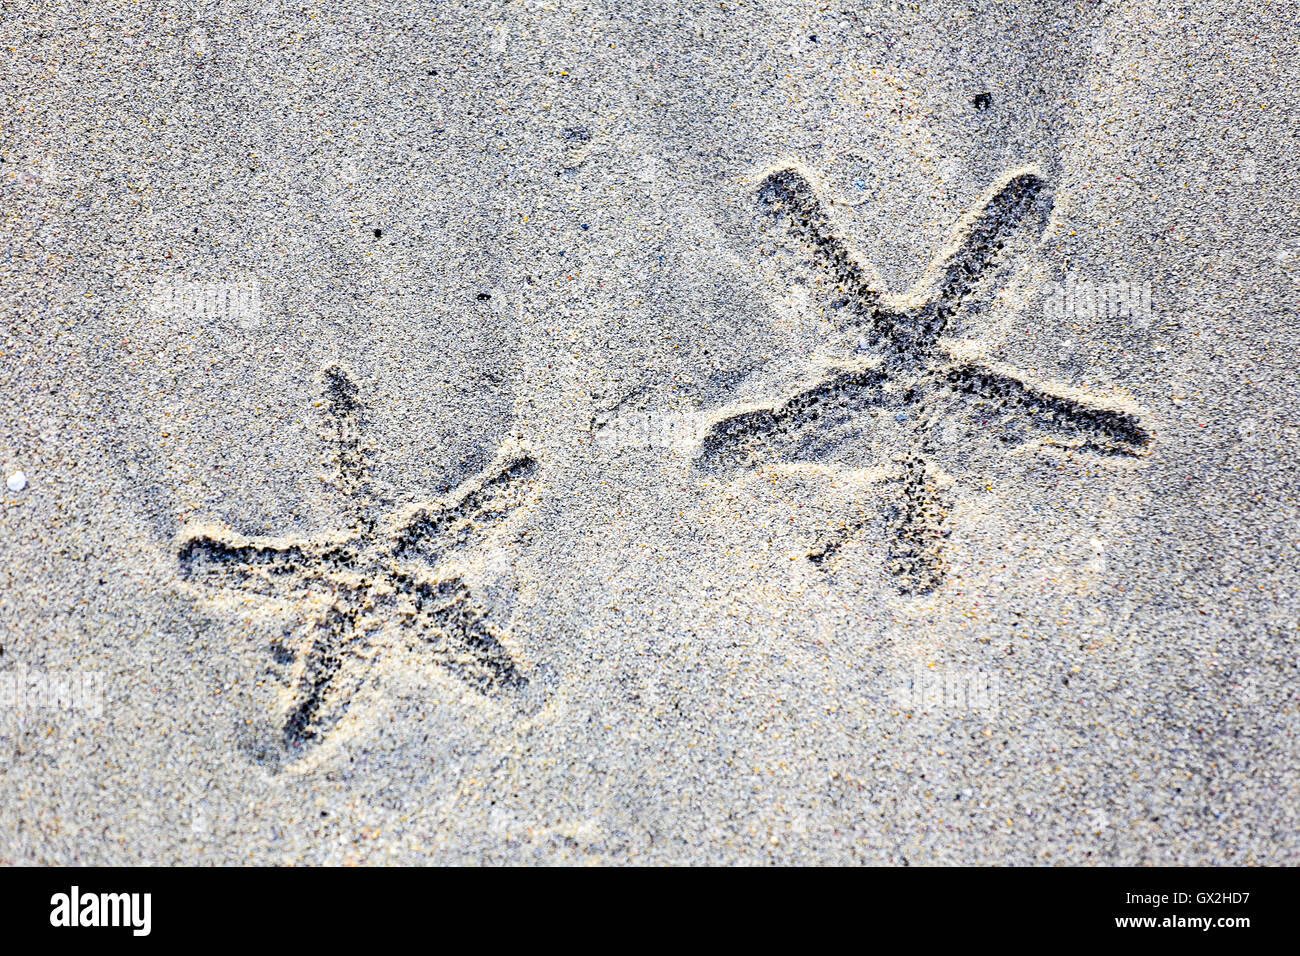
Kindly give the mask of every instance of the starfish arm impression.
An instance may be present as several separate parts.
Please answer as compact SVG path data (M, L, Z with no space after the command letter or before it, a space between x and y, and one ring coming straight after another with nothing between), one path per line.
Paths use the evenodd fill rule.
M1132 412L1102 407L1085 399L1056 394L1030 384L1010 374L974 364L960 364L949 369L945 377L947 385L960 397L974 401L974 411L987 421L1004 424L1013 435L1019 426L1042 435L1053 444L1127 456L1139 456L1145 452L1151 440L1151 433Z
M699 467L712 471L752 468L761 463L780 461L815 461L830 457L856 433L867 427L863 418L868 409L884 404L887 375L874 369L848 371L838 370L813 386L777 403L725 414L704 435L697 461Z
M324 412L321 435L329 449L328 463L331 469L327 478L339 494L347 526L363 538L369 540L375 529L374 503L372 499L373 483L370 467L370 450L364 438L365 412L359 389L346 369L338 364L326 368L322 374Z
M1019 171L994 186L968 213L960 225L955 239L936 259L921 282L933 285L933 294L944 317L943 325L967 304L993 266L1002 258L1005 246L1016 233L1026 230L1041 233L1046 226L1052 206L1052 197L1045 180L1034 172Z
M921 458L915 456L907 462L902 476L903 490L901 500L893 509L889 520L891 545L885 561L901 592L914 594L926 594L937 588L946 577L945 540L949 502L941 490L936 469Z
M358 626L359 608L349 602L341 601L331 605L324 615L312 622L304 643L305 647L292 674L282 733L285 745L294 749L321 741L343 716L355 694L361 687L370 669L370 661L365 653L368 643L363 629Z
M315 541L279 538L247 537L221 527L207 526L186 530L176 543L181 578L210 596L227 591L242 591L277 596L303 593L321 578L325 569L346 567L351 559L348 544L344 539Z
M418 505L407 509L397 517L389 534L392 555L401 561L416 559L431 566L442 560L447 554L481 542L525 503L535 487L539 463L526 452L515 452L506 456L477 477L463 484L448 502Z
M849 245L837 232L827 209L806 175L798 167L788 166L774 170L765 177L758 190L759 199L773 212L786 220L791 235L806 245L823 268L827 270L840 292L846 296L860 321L879 321L876 307L880 299L879 278L872 268L861 263L851 251Z
M405 623L420 633L438 663L480 693L489 696L522 689L528 682L496 630L472 599L469 589L459 578L450 578L433 583L400 577L399 582L413 603Z

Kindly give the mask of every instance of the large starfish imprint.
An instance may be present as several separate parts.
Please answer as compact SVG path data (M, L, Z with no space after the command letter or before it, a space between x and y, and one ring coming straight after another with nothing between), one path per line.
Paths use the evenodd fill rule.
M308 538L247 537L221 527L206 526L185 528L177 541L181 576L207 598L234 600L249 594L293 604L290 611L305 622L294 648L277 648L277 662L288 665L282 727L283 744L292 752L321 741L339 720L367 677L373 659L395 627L417 642L432 659L480 693L491 695L523 688L527 681L462 580L462 562L529 499L537 462L520 449L500 456L496 464L456 489L445 501L412 505L381 519L374 514L366 449L361 434L363 411L356 386L338 366L325 370L326 437L332 447L333 481L345 500L346 526L336 532Z
M808 176L793 166L767 174L758 191L760 200L810 252L835 285L849 316L843 328L860 337L857 344L815 369L814 383L772 403L724 407L704 436L696 465L714 473L778 462L814 462L860 455L867 443L854 438L875 421L895 421L904 431L897 468L856 469L867 480L892 480L901 485L900 502L890 510L888 568L902 593L926 593L943 582L943 543L948 505L943 489L945 479L934 462L939 421L975 412L982 432L1009 444L1037 437L1050 443L1110 455L1137 457L1146 451L1152 436L1132 411L1105 407L1091 400L1031 383L1016 372L966 358L951 335L976 301L988 299L993 275L1017 235L1044 229L1053 201L1044 181L1034 170L1016 170L991 188L963 221L957 240L937 258L919 282L904 295L882 295L878 274L855 257L836 231ZM809 552L808 559L824 568L869 520L859 517L828 533Z

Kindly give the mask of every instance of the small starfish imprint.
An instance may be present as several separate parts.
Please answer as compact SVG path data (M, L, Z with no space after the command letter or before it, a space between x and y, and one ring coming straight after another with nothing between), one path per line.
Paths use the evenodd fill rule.
M294 753L322 740L339 721L368 676L372 662L397 627L418 641L431 658L476 690L488 696L521 689L528 683L462 579L466 558L530 498L538 463L520 449L501 455L496 464L456 489L445 501L411 505L382 518L375 513L367 450L362 439L363 410L356 387L342 367L334 366L324 371L326 434L332 448L333 483L343 496L347 526L335 532L308 538L247 537L222 527L188 527L177 540L181 576L207 598L237 600L246 595L295 603L297 614L308 618L294 648L275 647L276 662L289 667L281 733L285 747Z
M935 462L941 445L951 443L953 421L975 414L978 433L1011 444L1039 437L1055 445L1132 458L1144 453L1152 437L1132 411L1104 407L1092 399L1033 384L1017 372L970 359L952 335L1001 286L995 276L1020 235L1042 233L1053 203L1045 182L1032 168L1013 171L993 186L963 220L956 239L935 261L912 289L902 295L882 295L879 275L856 258L838 234L807 173L789 165L767 174L758 191L760 200L806 246L833 283L848 317L831 357L813 363L812 382L774 402L722 408L704 435L696 462L702 470L717 472L752 468L765 463L834 461L850 466L865 481L886 480L900 484L899 503L888 511L890 550L885 563L902 593L926 593L941 585L945 575L944 546L949 501L944 491L947 479ZM822 537L807 555L814 564L825 567L869 520L860 517ZM875 424L883 418L900 426L893 444ZM867 467L882 458L888 458L899 467Z

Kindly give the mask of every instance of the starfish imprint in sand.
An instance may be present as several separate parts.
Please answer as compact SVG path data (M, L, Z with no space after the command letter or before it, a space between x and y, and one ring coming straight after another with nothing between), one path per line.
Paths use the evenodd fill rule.
M325 436L332 449L333 482L342 495L346 516L345 526L335 532L307 538L250 538L219 527L187 527L177 542L181 576L203 595L216 599L254 595L263 599L292 602L291 612L303 622L296 648L277 650L278 661L289 666L281 730L284 746L293 753L322 740L341 718L368 675L372 660L396 631L403 632L441 666L483 695L497 695L522 689L528 682L462 579L465 560L530 499L538 466L534 458L519 449L502 455L491 468L461 485L444 501L411 505L385 517L376 516L362 427L364 412L356 386L340 366L324 371Z
M992 439L1011 444L1034 439L1109 456L1136 457L1146 452L1152 436L1134 412L1034 383L1018 372L966 357L954 335L998 290L1006 277L998 275L1019 239L1038 236L1045 227L1053 202L1045 180L1033 169L1016 170L994 185L963 220L956 238L907 294L885 295L875 270L858 260L836 230L808 175L791 166L767 174L758 190L760 200L810 252L835 288L848 317L830 357L813 365L811 382L773 402L723 408L705 433L696 462L704 471L723 472L779 463L835 462L867 481L889 480L898 486L895 504L888 509L888 568L902 593L926 593L941 585L945 575L944 542L949 501L944 491L947 478L936 461L952 441L944 429L956 421L976 419L976 432L965 444ZM808 560L825 568L870 519L860 516L827 533L810 549ZM870 468L884 456L891 464ZM886 438L882 423L894 428Z

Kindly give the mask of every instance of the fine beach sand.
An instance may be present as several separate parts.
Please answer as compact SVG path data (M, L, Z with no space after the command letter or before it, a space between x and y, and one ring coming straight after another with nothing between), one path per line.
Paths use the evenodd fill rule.
M1291 6L1157 3L426 2L142 2L130 4L13 3L0 12L0 316L0 678L0 863L452 863L1295 864L1300 850L1298 405L1297 55ZM102 695L55 707L13 675L102 688Z

